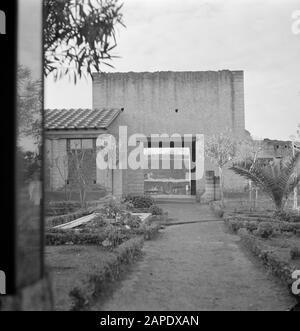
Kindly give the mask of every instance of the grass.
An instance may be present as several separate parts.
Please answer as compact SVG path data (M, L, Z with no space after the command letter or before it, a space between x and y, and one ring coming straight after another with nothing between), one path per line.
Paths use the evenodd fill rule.
M71 306L71 301L68 293L75 287L81 287L87 280L89 275L97 273L97 270L103 269L106 264L115 256L115 253L103 249L99 246L71 245L66 245L62 246L47 246L45 252L46 263L52 275L53 280L54 300L55 310L70 310Z

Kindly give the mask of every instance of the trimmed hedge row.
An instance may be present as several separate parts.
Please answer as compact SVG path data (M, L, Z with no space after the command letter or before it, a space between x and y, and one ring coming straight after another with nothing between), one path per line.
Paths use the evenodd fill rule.
M70 222L76 219L87 215L91 213L90 212L86 210L81 210L76 212L64 215L48 217L46 219L46 227L50 228L51 227L57 226L62 224Z
M125 241L129 239L134 236L143 236L145 240L150 240L154 238L158 233L161 227L160 223L154 222L150 224L143 224L141 227L127 231L118 231L118 233L114 230L110 234L107 228L103 228L103 231L87 232L80 231L72 229L66 230L53 229L49 229L46 233L46 245L53 246L64 245L68 244L75 245L102 245L103 241L107 239L116 243L120 243Z
M224 221L227 226L232 232L237 233L239 229L246 229L251 232L258 230L262 227L267 226L275 233L291 232L295 234L300 234L300 223L295 223L279 221L269 221L267 222L259 220L253 220L247 221L241 220L237 217L229 217L224 219Z
M111 282L117 280L120 276L124 266L134 262L141 253L143 245L143 240L140 236L139 238L133 238L121 244L118 248L114 250L115 254L115 257L105 264L103 269L98 270L96 274L89 275L86 283L81 287L76 287L70 291L70 296L72 303L71 309L76 311L81 310L85 310L91 303L94 299L103 293Z
M95 234L89 233L80 233L73 230L63 230L59 232L47 232L46 235L46 245L52 246L56 246L69 244L76 245L101 245L104 240L106 239L104 233L99 234L99 233Z
M254 255L258 257L269 270L275 275L288 285L288 286L291 291L291 287L294 281L291 276L293 272L298 269L295 266L281 259L273 252L265 248L263 244L260 239L253 235L249 233L249 231L245 229L239 229L238 234L241 238L242 242ZM294 296L299 300L300 299L300 295Z

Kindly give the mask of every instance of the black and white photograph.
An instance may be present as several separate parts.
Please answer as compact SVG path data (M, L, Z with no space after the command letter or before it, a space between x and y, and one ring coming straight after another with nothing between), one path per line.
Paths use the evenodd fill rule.
M96 323L100 327L132 328L138 326L200 326L201 311L300 311L300 2L296 0L14 0L15 10L11 13L0 3L0 37L2 54L7 60L1 58L1 100L12 95L3 116L2 140L13 155L4 159L5 167L15 176L2 184L2 222L11 227L10 233L1 230L0 283L0 311L77 311L101 312ZM3 43L15 39L14 50ZM136 317L125 313L145 312ZM10 112L11 119L6 121L5 112ZM5 81L9 75L14 84Z

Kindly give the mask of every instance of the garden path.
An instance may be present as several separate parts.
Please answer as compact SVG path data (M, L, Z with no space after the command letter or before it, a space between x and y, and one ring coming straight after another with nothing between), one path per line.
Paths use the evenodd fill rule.
M200 220L200 222L176 225L166 227L154 241L145 241L144 256L132 268L132 269L117 286L110 297L104 302L100 301L93 306L92 310L118 311L155 310L161 311L182 310L286 310L295 304L294 300L289 296L288 291L279 281L266 273L265 269L240 246L238 237L228 233L224 230L222 221L201 222L206 219L216 220L216 218L205 205L186 204L164 204L163 208L180 220L185 221Z

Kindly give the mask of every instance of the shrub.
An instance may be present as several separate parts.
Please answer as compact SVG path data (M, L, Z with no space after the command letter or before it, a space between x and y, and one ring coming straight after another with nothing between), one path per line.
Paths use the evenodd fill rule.
M260 222L256 231L255 232L256 235L262 238L266 238L266 239L270 237L273 233L273 227L271 223L269 222Z
M134 208L149 208L154 204L154 200L150 197L145 195L128 195L124 198L124 202L126 203L128 202L132 204Z
M298 232L300 229L300 223L281 222L280 223L280 228L281 232L291 232L295 234L297 234L297 230Z
M280 220L286 222L296 223L300 222L300 214L298 212L288 211L279 211L275 212L274 216Z
M156 205L152 205L149 209L149 212L153 215L162 215L163 213L163 212L162 208L161 208Z
M238 235L242 237L243 236L249 234L249 231L245 228L240 228L237 233Z
M72 304L71 309L73 311L80 311L85 309L88 305L88 298L87 300L86 296L80 288L76 287L70 291L69 295L71 299Z
M258 226L258 222L254 221L250 221L246 223L246 229L251 232L255 231L256 229L257 231Z
M112 247L115 247L122 243L126 238L127 240L127 235L124 233L123 233L121 229L117 227L112 225L108 225L104 230L104 235L106 240L108 240L111 244Z
M98 234L90 233L84 233L74 230L69 230L51 231L46 233L46 245L52 245L54 246L70 244L79 245L87 244L88 245L101 245L104 240L105 240L105 236L102 232L102 234L96 233Z
M299 259L300 257L300 248L298 247L293 247L292 249L291 247L290 253L291 259L294 260Z
M67 223L72 221L76 219L84 216L89 214L90 213L86 210L79 210L81 211L77 211L77 212L64 215L50 217L46 218L46 226L48 227L52 227Z
M236 233L239 229L244 227L244 222L239 221L234 219L227 219L229 220L225 220L225 221L232 232Z
M158 233L161 227L161 226L159 223L155 222L149 225L147 224L144 224L135 231L136 234L139 234L144 236L144 239L149 240L153 239Z
M116 219L116 217L121 215L123 211L121 204L119 203L115 200L111 199L108 203L105 204L103 209L102 209L104 213L107 218L111 218Z
M131 228L135 228L139 227L141 223L141 218L136 215L132 215L131 213L127 212L122 215L118 223L122 226L127 225Z
M135 208L133 203L130 201L125 201L123 202L125 209L130 211L134 209Z
M136 228L140 227L141 223L141 221L140 217L139 217L135 215L129 215L131 216L127 219L126 224L131 228Z
M133 238L125 242L116 248L117 257L119 263L125 263L127 264L132 262L141 252L143 246L143 242L144 242L142 238Z

